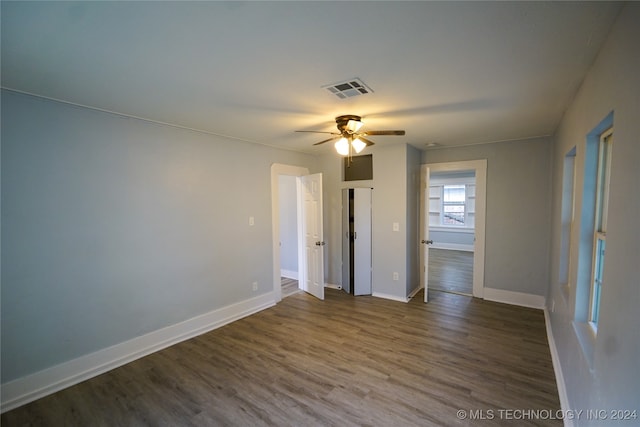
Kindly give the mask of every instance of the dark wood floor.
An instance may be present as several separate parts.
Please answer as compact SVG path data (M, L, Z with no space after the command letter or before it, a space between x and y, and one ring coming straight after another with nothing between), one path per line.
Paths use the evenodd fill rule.
M324 302L304 293L295 293L274 307L164 350L2 415L2 426L193 426L334 426L563 425L560 421L519 420L500 419L498 409L530 409L559 410L559 403L542 311L489 302L465 296L440 292L430 292L430 303L424 304L421 293L407 304L368 296L353 297L340 290L326 289ZM495 411L491 420L468 420L469 410L478 411ZM458 419L458 410L466 411L467 419Z
M429 249L429 264L428 287L432 289L456 292L462 293L470 295L473 293L473 262L474 252L439 249Z

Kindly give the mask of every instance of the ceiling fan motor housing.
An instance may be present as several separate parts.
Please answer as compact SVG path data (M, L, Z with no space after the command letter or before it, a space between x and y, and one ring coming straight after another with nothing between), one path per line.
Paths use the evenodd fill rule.
M357 122L361 122L361 117L356 115L342 115L337 117L336 116L336 121L338 130L342 133L353 133L353 132L347 129L348 122L352 120Z

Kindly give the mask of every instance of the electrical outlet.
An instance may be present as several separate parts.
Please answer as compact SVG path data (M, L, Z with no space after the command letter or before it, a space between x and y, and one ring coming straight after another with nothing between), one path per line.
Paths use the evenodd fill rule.
M392 226L392 228L394 232L398 232L400 228L400 226L398 222L394 222Z
M256 281L255 280L252 284L252 289L253 291L257 291L258 289L258 282Z
M393 272L393 279L394 281L398 281L399 279L399 273L397 272Z

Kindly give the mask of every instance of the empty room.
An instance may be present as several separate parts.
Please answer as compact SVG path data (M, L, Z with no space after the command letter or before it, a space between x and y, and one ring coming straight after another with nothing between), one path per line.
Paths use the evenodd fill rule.
M0 364L2 425L90 426L99 425L359 426L538 425L593 426L640 424L640 225L640 24L640 2L227 1L139 2L1 1L1 203Z

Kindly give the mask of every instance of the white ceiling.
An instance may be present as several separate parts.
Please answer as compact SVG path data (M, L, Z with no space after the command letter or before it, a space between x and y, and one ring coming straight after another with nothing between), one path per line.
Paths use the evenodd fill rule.
M343 114L362 115L366 129L406 129L406 136L370 137L378 144L407 143L423 149L428 142L449 146L518 139L552 134L601 46L619 10L620 2L328 2L2 2L2 87L64 101L186 127L248 141L314 153L325 153L332 145L311 146L325 135L293 133L294 129L336 131L334 117ZM340 101L321 87L357 76L373 89L374 93Z

